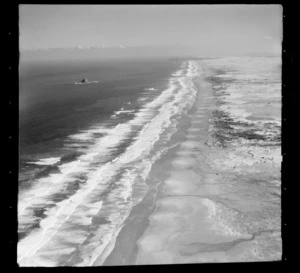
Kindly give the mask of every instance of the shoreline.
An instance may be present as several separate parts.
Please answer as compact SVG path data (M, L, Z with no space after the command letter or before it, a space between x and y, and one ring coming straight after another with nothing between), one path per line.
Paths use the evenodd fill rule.
M278 178L278 149L273 147L272 139L267 141L257 134L248 131L241 133L239 127L232 127L231 123L248 127L248 124L223 111L224 105L235 114L236 100L225 99L231 95L226 89L231 87L235 80L218 78L220 73L224 75L227 71L217 69L207 61L200 60L200 66L206 72L193 81L198 90L195 101L187 116L183 116L177 125L177 130L172 136L169 142L170 146L175 145L153 164L147 180L149 190L141 202L134 207L117 237L115 246L102 265L131 265L230 262L268 261L280 260L281 250L281 237L279 214L280 185L276 182ZM244 140L250 136L253 145L248 147ZM245 153L250 150L253 154L251 161ZM268 160L261 155L269 150ZM229 132L233 137L227 140L224 136ZM250 106L255 110L255 105Z
M135 264L135 259L138 251L136 242L143 233L147 227L147 223L149 222L149 217L155 208L156 206L155 200L163 194L161 188L163 185L163 180L167 178L168 175L165 170L171 167L168 158L173 157L174 151L179 148L176 146L182 141L186 134L182 133L182 128L187 129L189 122L189 116L185 113L180 119L175 121L176 122L175 131L170 137L167 144L168 148L153 164L149 173L145 181L148 187L148 191L141 201L133 207L128 217L123 224L121 229L116 237L115 243L111 251L103 261L102 255L97 258L93 264L93 266L110 265L130 265ZM188 114L195 106L195 101L190 110L187 111ZM137 191L139 190L137 185Z
M164 196L163 189L164 184L163 181L168 178L169 174L165 171L172 167L169 159L176 157L176 152L180 143L186 139L185 132L189 126L190 118L188 115L183 115L176 126L176 132L171 136L168 144L171 148L168 149L166 153L161 156L153 165L146 180L147 185L149 186L149 190L140 203L136 204L130 213L116 239L116 242L113 249L104 261L103 266L124 265L131 265L136 264L136 261L138 253L138 240L143 234L149 225L150 223L150 217L157 207L156 201ZM189 113L195 111L196 101L192 107L188 112ZM100 265L98 259L94 262L93 266Z
M172 168L172 160L176 159L178 150L180 149L180 144L188 140L187 133L191 125L192 120L191 115L197 112L199 101L203 97L199 95L199 90L198 90L195 101L192 107L179 121L177 125L177 131L170 137L169 146L176 146L171 148L154 163L147 179L149 187L149 191L142 201L133 208L123 227L117 237L115 245L113 249L106 259L103 265L131 265L138 264L139 240L147 229L151 223L151 215L157 210L158 206L157 202L162 199L169 196L164 191L164 181L170 177L170 171ZM203 80L201 75L201 79L197 79L196 82ZM99 265L96 259L95 265Z

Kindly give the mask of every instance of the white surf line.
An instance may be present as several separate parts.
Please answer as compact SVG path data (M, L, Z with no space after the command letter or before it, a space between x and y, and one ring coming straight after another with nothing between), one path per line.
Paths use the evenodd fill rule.
M21 216L24 212L29 206L32 206L32 203L30 201L34 200L38 197L36 196L33 197L26 202L27 203L22 206L17 206L20 208L18 209L19 213L17 213ZM58 180L57 181L56 183L58 184L63 181L62 180L66 178L66 176L73 172L78 166L80 164L80 160L78 160L74 162L77 162L73 167L69 169L69 171L65 173L63 177ZM43 191L42 196L47 195L48 193ZM40 195L39 197L41 197Z
M157 91L159 89L153 88L146 88L143 90L150 91Z
M164 98L168 98L177 87L170 81L171 86L165 90L162 94L153 101L147 104L137 113L135 118L128 123L127 128L124 128L125 132L125 138L126 134L130 133L131 129L130 124L141 124L141 119L147 118L147 114L152 114L148 112L153 108L164 102ZM99 144L97 143L91 150L95 150L96 146L98 148L102 144L102 151L103 149L103 142L107 142L111 141L111 139L116 137L116 131L120 132L120 126L126 126L120 124L109 131L111 132L101 139L102 143ZM88 154L84 156L79 157L79 159L72 169L64 173L60 179L54 184L61 184L62 180L64 179L77 168L78 168L81 163L80 160L84 157L89 157L90 153L88 151ZM26 204L19 206L19 214L23 214L26 208L31 205L30 201L35 199L38 197L35 195L32 199L27 200ZM73 135L71 137L79 140L86 140L87 135L90 133L81 133ZM40 196L45 196L49 192L43 192ZM62 167L65 165L67 164L63 164ZM108 149L111 147L107 147Z
M84 245L85 251L90 245L92 249L88 253L92 252L92 254L87 254L87 257L84 250L81 257L84 261L79 264L76 264L76 266L92 266L95 261L101 259L101 263L103 263L112 250L115 244L115 240L123 226L124 221L127 219L135 203L133 201L126 207L124 207L125 215L122 216L120 220L120 216L116 215L113 217L117 217L118 221L114 223L114 227L110 229L113 233L107 233L104 237L99 237L99 233L97 233L88 241L92 242L87 245L85 247ZM138 167L139 170L143 169L134 173L134 179L131 179L130 185L132 184L135 178L142 175L142 179L145 180L149 173L151 169L153 163L153 159L148 160L146 165L140 165L143 167ZM98 247L93 247L95 240L101 240L102 244L98 245ZM102 232L101 228L99 232Z
M26 253L30 254L31 252L31 257L36 251L31 250L34 248L32 246ZM149 107L150 106L155 106L157 102L159 99L159 98L156 100L151 102L150 105L145 105ZM70 173L76 168L78 164L77 164L71 169L70 169L68 173ZM167 89L167 92L173 91L174 89L175 88L171 88ZM43 233L44 235L46 231L53 226L53 225L51 226L45 230L44 229ZM161 97L166 97L166 92L164 92ZM43 245L37 244L38 248L39 248ZM51 237L48 237L48 240L45 242L48 242L49 241ZM61 212L60 211L63 207L63 206L57 211ZM142 116L146 116L144 115L142 114ZM117 127L114 129L117 129L118 125ZM44 237L43 235L42 240ZM44 222L46 221L44 220L43 220ZM63 176L62 179L64 178ZM68 201L70 202L69 199ZM37 248L36 246L35 249ZM138 114L137 116L139 116Z
M43 244L40 243L36 245L35 249L31 248L26 252L30 257L34 255L39 248L40 248L48 242L53 235L57 232L57 229L56 230L54 233L52 231L52 235L50 238L50 235L46 241L43 240L44 238L47 234L45 234L54 224L43 230L43 236L41 241L43 241L44 241ZM95 188L96 187L94 187L87 191L86 191L84 195L80 198L80 202L77 202L77 205L74 207L73 205L73 209L71 212L73 213L76 209L82 202L83 199L89 194L91 190ZM59 227L67 220L68 220L70 216L72 214L69 214L69 216L65 217L63 222L60 223ZM59 214L62 209L66 207L65 206L61 206L61 207L56 214L56 215ZM98 177L99 173L97 175L97 172L95 176L93 174L93 178L94 176ZM57 222L58 221L54 222L56 226L57 227ZM90 182L89 184L95 184ZM74 199L74 197L70 199ZM69 200L68 200L69 202L71 201ZM70 206L69 209L71 209ZM191 75L190 73L189 75ZM154 141L156 141L155 139Z
M104 262L106 258L109 253L105 254L103 253L104 256L101 257L101 262L99 263L103 263ZM106 249L106 246L101 245L100 248L103 251ZM98 253L99 253L96 257L96 259L98 259L98 255L101 255L101 251L99 249L97 252ZM131 148L134 150L137 150L138 146L136 149L133 149L134 147ZM117 231L115 236L117 236L118 232ZM110 248L111 250L113 246L111 246ZM146 127L144 131L145 131L146 134ZM93 264L93 259L91 261ZM84 265L84 263L80 264L83 265ZM109 250L106 252L110 252ZM180 95L177 96L180 97ZM161 112L163 112L162 109ZM150 127L149 129L151 129ZM100 253L98 252L100 251ZM182 99L182 96L181 97ZM141 140L141 137L140 138Z
M64 219L60 221L56 218L56 221L53 221L51 225L48 226L42 230L41 238L38 239L36 243L32 242L33 244L32 246L28 248L20 258L17 262L21 262L23 258L27 257L31 257L41 248L55 235L58 230L62 225L64 223L69 219L72 214L81 203L80 201L82 201L89 193L93 191L95 186L93 187L89 187L89 189L86 189L85 194L82 195L78 203L78 199L77 202L72 206L68 208L72 210L71 211ZM108 164L101 168L96 173L93 180L92 178L89 184L95 185L94 184L95 180L98 181L98 177L101 177L101 174L108 168L111 163L110 161ZM65 203L71 203L74 199L78 198L78 194L74 195L65 201ZM56 214L59 214L61 211L65 210L65 206L61 206ZM55 227L54 232L53 230L51 234L51 227ZM41 222L45 223L47 219L43 219ZM43 239L48 238L45 240Z
M118 110L120 111L115 111L114 114L117 115L124 113L131 113L136 111L134 110Z
M83 170L87 168L87 164L84 161L86 156L91 156L96 153L94 151L91 153L91 149L88 149L88 154L81 156L75 161L69 162L70 163L65 163L59 166L61 173L51 175L47 177L42 178L38 180L40 183L31 189L30 192L26 192L21 196L19 198L18 211L18 215L22 216L27 207L40 204L39 201L41 202L40 198L53 194L59 190L57 189L65 186L61 182L65 179L76 170ZM87 136L93 133L107 133L109 129L101 127L97 128L93 127L89 132L85 132L69 136L72 138L79 140L86 140ZM46 184L47 188L40 188L42 183ZM31 198L25 198L30 195L35 195ZM48 189L51 184L52 188ZM71 168L68 166L72 166ZM52 191L55 190L55 192Z
M96 256L94 260L92 259L90 264L88 265L94 265L92 264L96 261L95 260L100 258L101 260L96 263L98 263L103 264L106 258L112 250L114 246L110 246L110 250L107 250L106 253L101 252ZM182 101L179 99L183 99L185 94L183 94L180 92L178 92L177 97L173 102L169 102L169 104L173 103L172 107L173 106L175 105L177 101ZM134 147L134 145L130 148L133 150L140 150L138 146L138 144L137 142L133 144L136 144L137 146L138 147ZM164 113L167 109L168 105L166 105L161 109L161 113ZM106 250L106 246L102 246L101 244L100 248L104 251ZM185 90L185 85L183 84L181 84L181 90ZM148 129L152 131L152 128L146 127L148 128L144 128L145 130L144 132L147 133L146 131ZM118 230L114 236L114 238L118 235L119 231ZM179 109L179 112L183 112L181 111L185 108L184 107L181 109ZM157 116L153 119L157 119L160 117L158 116ZM193 93L196 93L196 90L190 89L194 91ZM158 128L160 126L155 126L155 128ZM134 158L134 155L132 158L130 155L130 159ZM151 168L149 168L148 174L149 172ZM83 265L84 265L84 263L80 264ZM169 116L169 117L170 118L172 115ZM191 101L193 102L195 100ZM192 105L194 103L190 104ZM142 137L138 138L141 139L141 138ZM126 160L125 163L127 163ZM168 149L170 148L165 148ZM162 153L164 152L163 150ZM98 250L97 253L99 252ZM98 256L100 255L101 257Z
M41 165L52 165L60 161L62 159L59 157L54 157L50 158L46 158L40 159L38 161L28 162L27 162L28 164Z
M73 208L68 217L65 218L64 221L59 224L57 221L58 215L60 215L62 211L66 209L66 206L61 206L54 216L55 220L56 218L56 222L54 221L52 225L47 226L47 228L44 228L43 231L42 238L39 240L45 243L41 244L37 244L36 248L41 248L44 244L48 242L53 235L57 232L50 234L44 234L55 225L58 229L64 222L68 220L71 215L76 209L78 205L82 203L82 201L89 193L93 188L89 189L91 190L87 190L80 200L80 202L77 202L77 206L73 207ZM105 169L100 169L98 173L97 172L92 175L95 177L94 180L98 180L98 178ZM77 194L66 200L60 203L69 203L79 195ZM90 186L95 184L93 180L91 178L88 182ZM46 218L41 221L41 225L47 223L47 222ZM29 248L29 250L24 254L29 253L30 256L34 255L35 252L31 253ZM48 236L48 240L44 241L44 239L46 235ZM82 191L87 187L83 187ZM116 131L119 128L115 128ZM114 162L110 162L109 164L110 164ZM108 165L105 166L108 167ZM69 208L70 210L70 205ZM49 220L52 218L48 219Z

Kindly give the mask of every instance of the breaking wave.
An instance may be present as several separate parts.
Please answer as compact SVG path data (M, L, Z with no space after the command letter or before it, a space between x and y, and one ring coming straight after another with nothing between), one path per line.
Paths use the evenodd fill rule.
M150 101L145 102L139 110L129 109L121 109L113 115L128 114L132 116L131 120L116 125L112 127L107 124L96 124L88 129L69 136L65 143L66 147L70 149L79 149L83 154L67 164L62 162L57 166L60 172L52 173L45 177L37 179L29 190L20 193L18 207L19 233L26 234L20 240L18 246L18 262L20 266L59 266L63 265L88 266L92 265L97 258L103 262L114 246L114 241L132 207L142 199L148 188L145 181L153 163L166 151L166 147L157 148L155 144L163 137L168 139L174 132L175 125L174 120L190 109L194 103L197 92L192 79L200 74L200 68L195 61L183 62L180 70L176 73L176 77L171 77L167 88L159 95ZM59 162L59 158L46 158L38 161L33 164L53 164Z

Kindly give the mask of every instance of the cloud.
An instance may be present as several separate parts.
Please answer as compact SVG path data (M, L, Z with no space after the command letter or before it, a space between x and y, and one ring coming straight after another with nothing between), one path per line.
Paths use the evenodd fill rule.
M120 48L124 48L122 49L127 48L125 46L121 45L117 46Z

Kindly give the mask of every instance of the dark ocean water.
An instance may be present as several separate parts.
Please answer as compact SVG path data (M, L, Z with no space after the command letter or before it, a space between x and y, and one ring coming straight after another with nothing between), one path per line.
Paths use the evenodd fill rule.
M100 61L78 62L32 63L20 64L20 88L19 93L20 109L19 113L20 125L19 131L20 135L20 189L28 188L35 178L47 176L49 172L57 170L56 165L38 165L33 162L41 164L40 159L55 158L60 158L60 163L73 160L82 153L81 148L88 147L98 137L103 136L101 132L95 132L90 138L82 139L69 139L70 136L88 128L94 124L104 124L108 129L133 117L131 112L120 113L117 117L111 116L120 109L137 111L143 103L143 99L147 100L158 95L160 91L166 86L168 77L178 67L178 63L168 61L146 60L140 61ZM95 82L88 84L74 84L84 78ZM148 88L154 88L159 90L144 90Z

